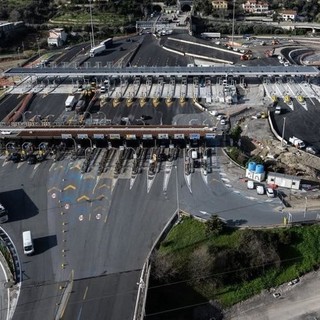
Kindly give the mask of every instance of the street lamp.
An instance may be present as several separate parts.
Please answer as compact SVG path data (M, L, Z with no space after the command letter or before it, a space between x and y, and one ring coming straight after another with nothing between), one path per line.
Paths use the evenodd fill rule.
M284 117L283 120L283 127L282 132L281 143L281 147L283 147L284 135L285 131L285 127L286 117Z
M103 120L104 123L106 123L106 114L104 112L100 111L98 111L97 114L98 115L102 114L103 115L103 119L100 120Z
M33 112L29 111L25 111L24 113L23 111L22 118L23 122L26 122L26 114L29 114Z
M232 45L231 43L232 47L234 42L234 37L235 21L235 4L236 0L233 0L233 11L232 26Z
M92 114L88 111L87 110L84 114L84 120L86 123L85 118L86 114L89 114L90 118L90 124L94 123L93 122L93 118Z
M94 47L95 43L94 34L93 22L92 15L92 0L89 0L90 4L90 13L91 29L91 39L92 43L91 44L91 48Z

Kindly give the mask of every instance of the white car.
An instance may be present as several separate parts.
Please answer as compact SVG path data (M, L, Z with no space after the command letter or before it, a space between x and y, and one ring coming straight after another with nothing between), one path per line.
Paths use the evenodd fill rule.
M256 186L256 188L257 194L261 195L265 194L265 191L264 186L260 185Z
M275 196L274 190L271 188L267 188L266 191L267 196L271 198L274 198Z

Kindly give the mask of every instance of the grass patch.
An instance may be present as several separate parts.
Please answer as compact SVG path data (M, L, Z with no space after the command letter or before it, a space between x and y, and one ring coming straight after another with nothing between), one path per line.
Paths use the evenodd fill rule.
M89 25L91 23L90 16L87 12L75 11L77 12L69 12L65 13L62 15L57 16L52 19L52 22L57 23L61 23L68 24L66 23L81 25L85 24ZM124 16L108 13L102 13L98 15L96 13L93 17L93 24L97 25L112 26L122 26L128 22L126 17Z
M170 257L173 268L180 270L173 279L169 279L170 283L177 281L185 281L191 286L193 291L208 300L214 299L219 301L225 308L261 292L262 290L277 286L318 268L320 261L320 226L317 225L258 231L248 230L228 230L217 236L206 233L206 225L192 218L183 218L181 222L172 229L162 243L159 249L162 258ZM181 292L173 293L182 296Z

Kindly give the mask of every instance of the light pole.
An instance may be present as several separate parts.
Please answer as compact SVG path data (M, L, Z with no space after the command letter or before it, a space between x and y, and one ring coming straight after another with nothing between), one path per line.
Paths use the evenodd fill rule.
M176 196L177 206L177 210L178 216L180 211L179 202L179 195L178 180L178 174L177 165L175 166L176 172Z
M286 117L284 117L283 120L283 127L282 132L281 143L281 147L283 147L284 135L285 131L285 127Z
M30 111L25 111L24 113L23 111L22 117L22 121L25 122L26 122L26 114L29 114L33 112Z
M304 215L304 219L306 217L307 209L307 203L308 199L309 198L305 197L305 206Z
M94 34L93 22L92 15L92 0L89 0L90 4L90 13L91 29L91 39L92 41L91 48L94 47L95 43Z
M106 114L104 112L100 111L98 111L97 114L98 115L102 114L103 115L103 119L100 120L103 120L104 123L106 123Z
M234 29L235 25L234 27L235 23L235 4L236 0L233 0L233 11L232 26L232 44L231 44L233 47L234 39Z
M93 117L91 113L88 111L87 110L84 114L84 120L86 123L85 118L86 114L89 114L90 118L90 125L91 125L93 121Z

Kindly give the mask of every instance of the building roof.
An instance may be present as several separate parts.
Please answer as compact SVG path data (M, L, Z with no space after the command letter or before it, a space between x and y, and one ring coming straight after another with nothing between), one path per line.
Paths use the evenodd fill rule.
M297 11L293 10L292 10L286 9L288 10L284 10L280 11L280 14L284 14L295 15L297 14Z
M299 180L300 182L301 178L300 177L291 175L283 174L275 172L268 172L268 177L271 176L283 178L289 180Z

